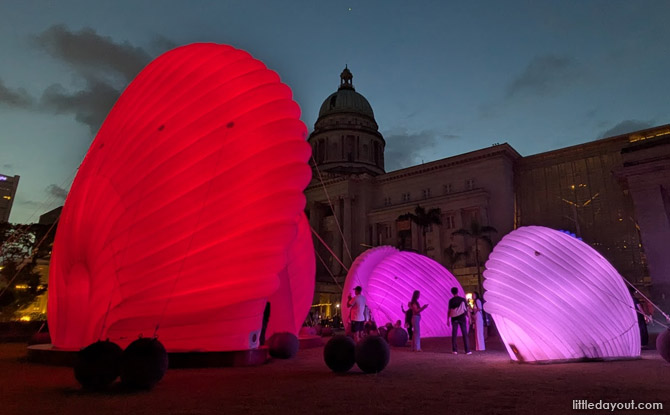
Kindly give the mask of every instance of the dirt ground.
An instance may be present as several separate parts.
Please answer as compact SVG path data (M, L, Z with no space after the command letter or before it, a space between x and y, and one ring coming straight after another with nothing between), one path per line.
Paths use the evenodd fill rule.
M643 351L642 360L534 365L512 363L500 344L491 345L493 349L468 356L449 354L448 339L423 339L423 353L412 353L408 349L392 349L390 363L382 373L370 375L364 374L356 367L344 375L332 374L323 361L323 347L303 350L292 360L273 360L262 366L241 368L183 369L169 370L163 380L152 391L128 393L117 387L106 393L88 393L80 389L70 368L40 365L24 361L27 345L16 343L0 344L0 415L25 414L175 414L369 414L650 414L670 413L670 366L654 351ZM578 399L618 402L662 402L667 409L624 411L572 410L572 401Z

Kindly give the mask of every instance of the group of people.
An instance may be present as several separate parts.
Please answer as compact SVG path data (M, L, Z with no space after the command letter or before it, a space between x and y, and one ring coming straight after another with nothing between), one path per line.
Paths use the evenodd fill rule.
M447 324L452 330L452 354L458 354L457 341L459 328L462 335L466 355L472 354L469 343L468 328L473 328L475 335L475 350L480 351L485 350L485 334L486 318L481 299L478 293L474 292L471 300L459 296L457 287L452 287L451 291L452 297L449 301ZM421 291L415 290L406 310L402 304L401 309L405 317L405 324L411 343L411 350L421 352L421 313L427 308L428 304L420 305L419 300ZM349 295L347 305L350 309L351 331L357 343L361 340L366 330L366 324L370 319L370 312L365 298L362 294L362 288L358 285L355 289L355 296ZM651 321L651 312L647 312L635 296L636 289L629 287L637 315L642 347L647 348L648 341L647 323ZM394 324L389 323L388 331L394 327L400 327L400 319ZM269 316L269 302L265 311Z
M471 304L464 298L458 295L458 289L454 286L451 290L452 296L449 302L447 325L452 327L452 352L457 355L457 337L459 327L462 334L466 354L471 354L468 338L468 326L473 326L475 333L475 347L477 351L485 350L484 326L485 322L482 303L478 293L474 293ZM427 308L428 304L421 305L419 301L420 291L416 289L413 293L411 300L407 305L407 311L402 304L401 309L405 316L405 324L411 343L411 350L421 352L421 313ZM350 309L351 330L356 342L361 341L365 328L367 303L365 298L362 294L362 288L358 286L354 289L355 297L349 294L347 305Z

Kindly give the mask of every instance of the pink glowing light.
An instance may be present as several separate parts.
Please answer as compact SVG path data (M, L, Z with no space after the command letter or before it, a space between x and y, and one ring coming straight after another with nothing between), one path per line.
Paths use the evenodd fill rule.
M106 337L124 346L141 335L152 336L155 332L169 351L184 350L223 351L256 348L266 301L273 301L271 321L282 330L296 333L308 310L312 294L306 294L315 277L310 233L303 214L305 199L303 191L312 176L308 163L311 150L305 140L306 130L289 87L280 82L278 75L247 53L225 45L195 44L175 49L152 61L125 90L105 121L83 161L64 206L54 246L50 276L48 318L54 347L78 349Z
M495 247L486 264L484 287L486 300L485 309L492 315L512 360L535 361L554 361L582 359L610 359L635 357L640 355L640 337L632 299L621 276L604 258L588 245L570 235L544 227L531 226L520 228L506 235Z
M347 295L353 292L355 286L361 286L373 319L379 324L400 320L404 322L401 306L406 308L414 290L421 291L420 304L430 304L421 314L421 337L434 337L451 336L451 330L446 324L448 312L448 301L452 296L450 292L452 287L457 287L461 296L465 294L460 284L452 274L437 262L425 256L410 252L399 251L395 248L388 246L382 246L367 250L356 258L349 271L344 286L342 304L347 304ZM346 309L344 305L342 311L346 315Z

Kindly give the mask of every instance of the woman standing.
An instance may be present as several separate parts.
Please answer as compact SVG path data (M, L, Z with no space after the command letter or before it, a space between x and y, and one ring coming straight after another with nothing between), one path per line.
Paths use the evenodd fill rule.
M413 292L412 300L409 305L412 311L413 316L412 321L413 334L411 346L411 351L421 351L420 340L420 320L421 318L420 313L429 305L420 306L418 300L420 296L419 289Z
M482 310L483 310L481 301L478 293L474 291L473 296L473 309L472 309L475 331L475 343L476 347L475 350L480 351L485 350L484 325L483 315Z

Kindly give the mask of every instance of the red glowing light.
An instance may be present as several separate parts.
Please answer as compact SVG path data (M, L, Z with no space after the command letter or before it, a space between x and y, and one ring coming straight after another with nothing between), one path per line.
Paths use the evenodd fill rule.
M139 336L157 335L168 350L240 350L257 347L265 301L273 301L271 326L296 333L308 310L313 292L314 265L309 229L305 230L303 191L312 176L308 164L311 148L305 141L306 129L288 86L281 83L277 75L247 53L225 45L195 44L174 49L151 62L126 89L108 116L83 161L62 212L51 263L48 316L54 347L79 349L103 337L125 346ZM310 280L312 291L307 296L297 286L308 288Z

